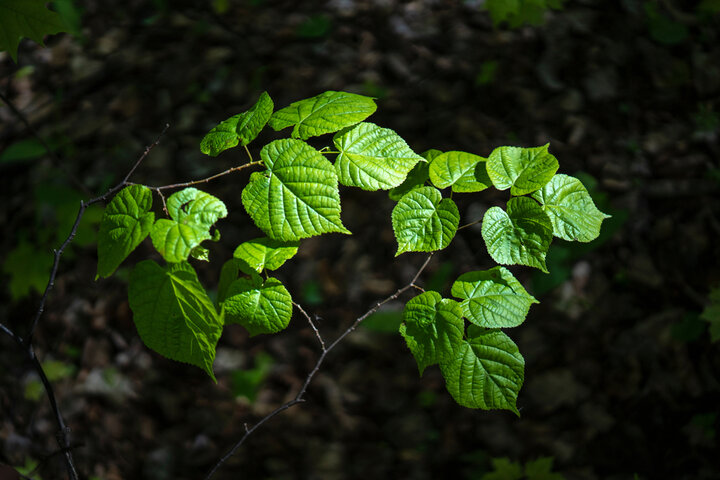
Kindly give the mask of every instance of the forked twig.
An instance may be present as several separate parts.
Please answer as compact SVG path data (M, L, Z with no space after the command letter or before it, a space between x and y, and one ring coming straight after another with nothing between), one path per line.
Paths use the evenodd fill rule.
M203 480L209 480L224 463L231 457L232 457L249 436L264 424L275 416L297 404L305 401L304 396L309 385L319 370L328 353L334 349L340 342L358 327L361 322L374 313L387 303L398 298L403 293L412 288L417 288L416 282L429 263L433 255L432 252L420 267L411 281L391 295L380 301L358 318L337 338L325 349L325 345L310 318L299 305L295 305L310 322L311 326L315 331L321 342L322 352L312 370L311 370L302 386L294 398L274 410L258 421L252 428L248 429L245 423L245 433L219 461L214 466Z

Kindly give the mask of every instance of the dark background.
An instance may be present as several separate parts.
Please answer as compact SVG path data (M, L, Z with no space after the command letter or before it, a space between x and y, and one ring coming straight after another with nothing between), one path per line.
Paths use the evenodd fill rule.
M416 364L399 335L378 331L394 324L401 302L352 335L333 352L310 388L306 401L259 429L214 479L480 478L498 456L521 462L553 456L555 469L569 479L720 479L717 431L720 394L720 352L699 315L707 305L709 289L719 284L720 224L720 18L698 12L698 2L570 0L561 11L547 12L544 25L496 29L478 1L335 0L319 2L229 0L224 10L221 2L163 1L82 2L79 34L50 36L45 50L23 41L16 66L6 53L0 59L0 87L56 152L48 156L8 107L0 107L0 149L25 141L21 159L0 156L3 286L0 290L0 321L23 333L37 307L47 277L49 253L66 235L80 199L100 194L119 181L169 122L170 128L131 180L155 186L201 178L247 161L239 148L212 159L199 153L199 141L216 123L247 108L267 89L278 108L329 89L377 96L378 110L369 120L398 132L414 150L463 150L485 156L499 145L539 146L548 142L564 173L581 176L601 209L611 215L599 240L586 246L554 241L548 261L550 276L520 266L511 269L539 300L524 325L508 331L526 359L526 381L518 400L521 419L508 412L468 410L453 403L435 366L418 379ZM111 279L94 281L96 257L92 236L101 211L95 208L85 217L80 238L65 256L37 335L36 350L51 371L63 412L72 429L78 468L92 478L200 479L251 423L294 395L320 353L316 339L300 314L282 334L249 338L240 327L227 327L219 343L215 385L200 369L166 360L145 348L137 336L127 302L126 281L131 265L153 253L147 241ZM355 236L330 235L303 241L299 255L277 272L295 298L317 321L323 336L330 341L373 304L409 281L426 256L408 253L396 258L387 193L342 189L343 220ZM64 470L54 442L55 426L37 378L8 337L0 337L0 461L22 467L42 460L38 473L44 479L61 478ZM230 215L218 224L223 240L210 246L213 264L195 263L203 283L213 290L221 264L241 241L261 235L239 204L246 171L212 181L205 189L227 203ZM447 294L454 278L467 271L492 266L478 229L466 228L430 265L419 283ZM461 223L473 222L505 195L483 192L460 200ZM277 134L269 130L250 146L254 153Z

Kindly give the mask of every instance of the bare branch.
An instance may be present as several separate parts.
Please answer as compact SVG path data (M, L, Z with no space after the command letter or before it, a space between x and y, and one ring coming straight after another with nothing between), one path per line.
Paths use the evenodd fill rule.
M256 162L251 162L238 166L230 168L222 172L213 175L209 177L197 180L187 182L168 185L157 187L149 187L157 191L169 189L182 188L191 186L196 185L202 183L206 183L210 181L234 172L239 171L252 166L258 165L262 163L261 161L254 161Z
M314 332L321 346L322 352L326 351L325 343L317 328L310 317L300 305L294 302L293 304L302 314L307 320Z
M233 456L251 434L268 421L280 413L299 403L305 402L304 396L311 382L319 370L327 355L333 349L363 321L368 317L379 310L385 304L396 299L403 293L412 288L417 288L416 282L429 263L433 255L432 252L420 267L411 281L391 295L377 303L361 316L356 319L341 335L326 348L323 341L322 345L323 350L312 370L311 370L302 386L294 398L274 410L263 418L249 430L245 423L245 433L233 446L214 466L203 480L209 480L216 472L229 458ZM310 318L299 305L295 304L301 312L310 322L311 326L315 327L310 320Z

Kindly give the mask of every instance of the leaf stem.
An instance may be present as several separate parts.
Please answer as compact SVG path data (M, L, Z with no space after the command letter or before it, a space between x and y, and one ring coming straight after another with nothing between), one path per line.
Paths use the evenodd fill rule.
M482 218L478 220L474 221L459 227L458 228L457 230L460 230L471 226L482 222Z
M245 426L245 433L219 461L213 467L204 480L209 480L224 463L231 457L232 457L249 436L264 424L275 416L297 404L305 401L304 397L307 389L313 379L319 370L327 355L346 337L351 333L368 317L379 310L385 304L397 298L403 293L412 288L419 288L416 284L421 274L426 268L433 256L431 252L420 267L411 281L391 295L378 302L366 312L355 320L347 329L326 348L324 343L321 339L322 352L313 368L307 376L305 381L300 389L294 398L274 410L258 421L253 427L249 429ZM310 318L299 305L295 304L310 323L319 339L321 338Z

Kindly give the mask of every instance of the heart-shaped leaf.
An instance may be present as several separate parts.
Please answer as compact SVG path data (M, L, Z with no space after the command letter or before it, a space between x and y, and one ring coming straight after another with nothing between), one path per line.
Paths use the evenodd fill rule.
M393 210L392 215L392 225L398 245L396 256L406 251L422 251L426 252L444 249L453 239L458 227L460 218L457 206L451 199L443 199L440 191L433 187L422 187L413 190L403 196Z
M287 327L292 315L292 299L289 293L280 281L271 277L264 281L259 276L255 275L250 278L240 278L231 283L227 291L223 306L225 314L226 323L238 323L247 329L251 336L268 333L275 333Z
M223 151L241 144L246 145L254 140L270 119L274 106L273 102L267 92L263 92L256 103L247 111L233 116L222 122L212 129L201 141L200 148L203 153L214 157Z
M482 157L468 153L459 151L449 151L435 157L430 164L429 171L430 179L435 186L439 188L443 188L452 187L452 192L465 193L478 192L487 188L492 184L487 174L485 167L486 159Z
M527 194L538 190L548 183L558 169L559 165L557 159L548 152L549 143L547 145L531 148L511 147L507 146L496 148L488 158L486 166L487 172L495 187L501 190L511 189L511 195L518 196Z

